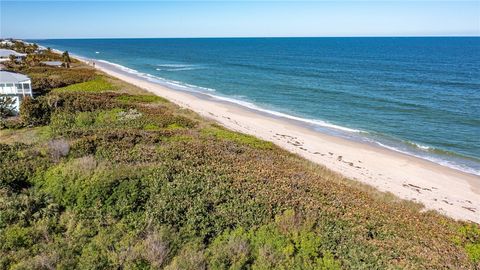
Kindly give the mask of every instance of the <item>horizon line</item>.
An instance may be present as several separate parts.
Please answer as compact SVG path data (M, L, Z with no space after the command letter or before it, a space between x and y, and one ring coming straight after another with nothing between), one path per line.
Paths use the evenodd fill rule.
M454 37L468 37L479 38L480 34L476 34L474 35L377 35L370 35L348 36L230 36L216 36L194 37L56 37L48 38L50 37L36 38L26 38L4 37L0 37L0 39L7 39L30 40L43 40L66 39L231 39L254 38L260 38L264 39L275 38L431 38Z

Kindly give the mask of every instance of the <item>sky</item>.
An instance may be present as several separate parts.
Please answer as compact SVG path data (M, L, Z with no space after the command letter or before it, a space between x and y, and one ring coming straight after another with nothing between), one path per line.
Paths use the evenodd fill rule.
M14 1L0 0L0 38L29 38L33 39L52 38L122 38L187 37L290 37L353 36L480 36L480 0L462 1L437 1L433 0L415 1L410 0L396 1L368 1L364 0L344 1L252 1L91 1L26 1L18 0Z

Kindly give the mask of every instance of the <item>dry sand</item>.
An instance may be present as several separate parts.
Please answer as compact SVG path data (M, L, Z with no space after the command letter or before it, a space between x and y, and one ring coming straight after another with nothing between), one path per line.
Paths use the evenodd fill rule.
M185 108L191 109L203 116L213 120L230 129L255 136L274 143L283 148L350 178L372 186L381 191L390 192L401 198L415 201L424 204L426 209L432 209L456 219L468 220L480 223L480 177L445 167L432 162L383 148L351 141L317 132L296 121L263 113L250 109L206 95L174 90L148 80L142 77L125 71L118 66L107 63L96 61L96 67L106 73L165 98Z

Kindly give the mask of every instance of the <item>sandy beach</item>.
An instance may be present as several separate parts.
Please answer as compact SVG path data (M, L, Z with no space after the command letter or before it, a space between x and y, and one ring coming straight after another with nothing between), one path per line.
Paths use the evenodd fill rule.
M187 108L215 121L229 129L252 135L265 140L270 141L283 148L350 178L372 186L381 191L390 192L400 198L422 203L426 209L438 211L455 219L468 220L480 223L480 177L445 167L432 162L387 149L344 139L324 134L309 128L303 123L293 120L271 115L257 111L204 94L194 93L171 89L159 84L150 81L138 75L127 72L115 65L96 61L95 67L110 75L140 87L152 93L168 99L182 107Z

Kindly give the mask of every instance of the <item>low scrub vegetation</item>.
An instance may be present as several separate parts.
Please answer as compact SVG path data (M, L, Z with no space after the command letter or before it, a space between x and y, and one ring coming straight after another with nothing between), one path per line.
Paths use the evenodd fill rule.
M14 115L14 108L15 102L13 98L9 96L0 96L0 122L2 122L8 117Z
M47 93L54 88L59 88L74 84L90 81L96 77L95 70L87 67L65 68L60 67L38 66L29 66L22 65L10 67L11 71L22 73L30 77L32 81L32 89L36 95L42 95Z
M125 94L127 95L122 95L117 97L117 100L126 103L152 103L163 102L167 102L167 100L158 96L152 95L131 95Z
M52 90L58 92L73 91L93 92L97 92L112 91L117 90L117 87L113 85L104 78L106 77L100 76L96 76L95 79L88 81L80 83L69 85L65 87L59 88Z
M431 211L422 213L410 203L390 200L388 196L364 189L344 178L256 138L227 130L159 98L147 95L126 94L122 89L112 92L77 88L73 91L53 91L46 95L23 103L21 120L26 129L8 130L8 143L0 142L0 269L401 269L473 269L479 266L479 225L454 221ZM41 139L29 140L27 134L41 134ZM101 73L90 78L95 81Z
M250 146L254 148L263 149L271 149L274 147L273 143L261 140L256 138L256 137L239 133L232 132L221 127L217 125L213 125L212 127L206 128L202 130L202 133L208 136L212 136L216 138L223 139L229 141L231 141Z

